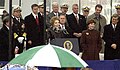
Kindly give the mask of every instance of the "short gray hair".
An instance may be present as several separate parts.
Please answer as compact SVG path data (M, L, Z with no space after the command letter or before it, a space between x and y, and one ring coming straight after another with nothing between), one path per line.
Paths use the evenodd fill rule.
M52 4L52 8L54 5L58 5L58 3L57 2L53 2Z

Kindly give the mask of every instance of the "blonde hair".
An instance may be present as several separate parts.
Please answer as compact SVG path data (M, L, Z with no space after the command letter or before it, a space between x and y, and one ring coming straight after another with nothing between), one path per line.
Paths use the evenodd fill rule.
M60 21L58 17L57 16L53 16L50 20L51 25L53 26L55 21L56 20Z

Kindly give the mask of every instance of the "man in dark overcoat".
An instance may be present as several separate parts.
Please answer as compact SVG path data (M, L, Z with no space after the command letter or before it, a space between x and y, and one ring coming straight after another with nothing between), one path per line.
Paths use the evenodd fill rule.
M103 40L104 38L105 44L105 48L104 55L104 59L107 60L120 59L120 27L118 24L119 19L118 21L119 16L116 14L115 13L112 17L112 20L110 24L105 26L104 29Z
M4 16L3 19L3 25L1 29L0 30L0 61L9 61L9 59L11 60L14 56L14 46L11 46L11 48L10 52L9 51L9 29L10 25L9 22L10 24L9 19L10 19L9 16ZM13 57L9 58L9 55L10 53L11 52L12 55L11 56ZM12 34L12 33L11 32L11 34Z

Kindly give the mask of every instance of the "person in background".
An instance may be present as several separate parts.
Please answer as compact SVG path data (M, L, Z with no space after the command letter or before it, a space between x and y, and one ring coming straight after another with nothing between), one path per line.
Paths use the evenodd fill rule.
M9 15L9 13L5 10L3 10L3 13L1 19L3 20L4 17Z
M119 4L115 6L116 12L119 16L120 18L120 4Z
M65 15L66 17L68 9L68 4L63 4L62 3L61 7L60 11L61 9L61 14Z
M96 30L101 32L101 37L102 37L104 30L103 28L106 24L106 19L103 15L99 14L101 13L103 8L101 4L97 4L95 7L95 11L92 15L88 16L87 21L87 23L90 19L94 19L95 23L96 22L95 26L95 30Z
M46 44L45 43L43 35L44 37L44 27L45 29L44 24L44 2L40 2L38 5L39 9L38 15L39 19L39 23L40 29L41 30L40 33L41 43L40 41L41 45L42 45Z
M89 14L90 8L89 9L86 5L86 7L82 8L82 12L84 17L87 19L87 18Z
M41 41L41 30L42 32L41 26L42 28L40 21L41 23L40 16L39 14L38 16L38 5L37 4L33 4L31 5L32 13L31 14L25 17L25 22L26 28L27 32L26 30L27 34L27 49L37 46L41 45L42 44Z
M12 27L12 28L14 35L14 45L16 48L16 54L22 53L24 49L24 47L26 47L24 44L24 43L26 36L25 23L21 16L21 11L22 11L20 7L18 6L14 6L12 11L13 23L14 23ZM17 50L18 48L18 52Z
M6 61L10 61L13 57L14 59L14 46L11 47L12 51L11 49L12 58L9 58L9 53L10 55L9 48L9 30L10 24L10 20L9 16L4 16L3 21L3 25L1 29L0 30L0 61ZM11 20L12 20L12 19L11 18ZM11 25L12 25L12 24L11 23ZM12 34L12 33L11 32L11 34ZM12 37L12 36L11 35L11 37ZM12 40L13 40L13 39L12 38ZM13 44L12 43L12 45L13 45ZM10 60L9 60L9 59L10 59Z
M118 20L119 16L118 14L113 14L112 17L111 23L110 24L105 26L104 29L103 40L105 41L105 45L104 58L105 60L109 60L120 59L120 41L119 43L120 39L120 26L118 24L119 18Z
M72 7L73 13L69 15L68 15L67 19L69 26L71 29L69 32L72 38L77 38L79 42L79 47L80 45L80 39L82 32L82 31L86 29L86 24L85 17L84 16L79 14L78 11L78 4L73 4ZM80 50L81 53L82 49L81 46L79 50Z
M46 8L46 16L50 13L50 9L48 5Z
M87 21L87 23L90 19L94 19L95 23L96 22L95 26L95 30L100 31L101 37L102 38L103 37L104 27L107 23L106 20L106 19L101 13L103 8L101 4L97 4L95 7L95 11L92 15L88 16ZM104 41L102 39L102 47L101 51L103 54L104 50Z
M39 2L38 6L39 8L39 12L38 13L42 16L44 16L44 2Z
M83 50L82 59L85 60L99 60L99 53L102 47L102 40L100 36L100 32L94 29L95 27L96 22L95 21L91 19L91 20L88 21L87 26L88 24L88 29L83 31L82 34L80 41L81 46Z
M64 34L66 38L69 38L70 36L69 32L70 28L67 23L66 18L66 16L62 14L61 14L59 18L60 20L60 26L63 31Z
M59 17L60 16L59 7L58 3L57 2L53 2L52 5L52 9L53 11L48 14L47 17L47 27L48 29L51 25L50 20L53 16L55 16Z
M120 26L120 4L119 4L115 6L116 12L118 14L119 18L118 17L119 21L118 22Z

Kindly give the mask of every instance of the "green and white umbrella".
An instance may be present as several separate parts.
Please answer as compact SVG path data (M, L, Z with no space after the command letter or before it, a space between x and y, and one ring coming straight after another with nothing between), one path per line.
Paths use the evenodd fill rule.
M62 48L58 46L48 44L48 45L37 46L26 51L22 53L18 56L9 62L9 64L17 64L31 66L39 66L54 67L60 67L58 68L65 67L87 67L88 65L78 56L74 53L64 48Z

